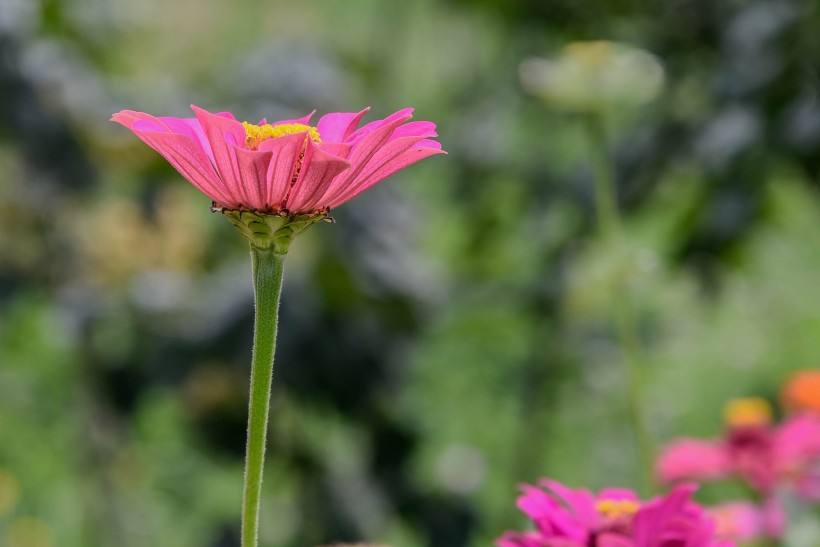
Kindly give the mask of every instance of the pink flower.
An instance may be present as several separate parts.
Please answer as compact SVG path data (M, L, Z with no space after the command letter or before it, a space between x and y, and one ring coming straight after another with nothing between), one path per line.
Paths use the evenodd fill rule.
M802 498L812 501L820 501L820 415L813 413L793 414L778 425L764 420L750 420L748 414L740 422L729 421L727 431L722 439L711 441L692 439L678 439L664 448L656 463L656 474L662 482L671 483L683 480L712 481L738 475L765 498L770 498L780 484L791 485Z
M776 474L786 482L791 483L798 495L807 500L815 502L820 501L820 415L813 412L805 412L801 414L793 414L780 425L775 432L773 446L773 459L776 465Z
M729 428L726 434L724 446L729 460L732 472L747 481L753 487L765 496L772 495L778 481L777 464L775 460L775 428L768 423L767 425L752 425Z
M668 483L694 479L699 480L714 480L726 477L730 471L730 462L724 445L720 442L683 438L672 442L663 449L656 465L656 474L661 481Z
M630 490L614 489L604 490L597 496L585 489L573 490L553 480L542 480L540 488L528 485L522 487L524 494L518 499L518 505L533 522L536 530L532 532L508 532L496 542L496 547L731 547L731 543L715 541L715 524L705 511L690 500L695 489L694 485L681 485L668 495L643 503Z
M263 119L259 124L241 123L229 113L212 114L193 105L194 118L157 117L141 112L123 111L116 114L111 119L128 128L166 159L180 174L221 208L232 210L245 210L290 216L323 213L349 200L401 169L431 155L442 153L441 144L431 138L436 137L435 124L425 121L410 122L412 109L401 110L382 120L374 121L356 129L367 109L357 113L333 113L323 116L315 126L308 126L312 114L296 120L284 120L269 124Z
M778 539L782 537L785 527L785 512L775 498L769 498L760 506L747 502L738 501L726 503L712 508L709 511L716 521L717 535L720 539L742 542L767 539Z

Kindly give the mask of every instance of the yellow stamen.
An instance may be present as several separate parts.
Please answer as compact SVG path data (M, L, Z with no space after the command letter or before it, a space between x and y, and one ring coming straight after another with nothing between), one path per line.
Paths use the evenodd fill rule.
M261 142L270 139L279 137L290 134L303 132L307 131L310 139L315 143L321 142L320 135L316 127L296 123L290 124L281 124L274 126L270 124L258 125L247 122L242 122L246 132L246 145L248 149L256 150Z
M604 499L596 502L596 509L599 514L607 518L615 519L634 515L639 510L640 506L639 502L631 500L624 500Z
M724 421L730 427L759 426L769 425L772 421L772 410L770 404L765 399L758 397L741 398L728 401L724 407Z

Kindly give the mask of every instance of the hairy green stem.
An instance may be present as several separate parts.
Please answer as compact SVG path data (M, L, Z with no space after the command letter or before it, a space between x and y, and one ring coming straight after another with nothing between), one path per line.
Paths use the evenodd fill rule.
M652 468L654 457L654 449L645 423L646 411L646 401L643 356L635 314L627 280L619 280L619 286L615 287L615 296L613 304L614 320L626 367L630 417L634 431L637 446L638 460L644 493L648 493L653 489ZM593 157L593 164L595 175L595 206L599 230L606 243L615 246L620 261L625 248L617 202L612 163L609 156L603 114L589 114L586 119L586 127Z
M241 547L258 547L259 515L272 377L276 340L279 302L282 284L285 254L276 252L275 248L262 248L251 244L251 253L253 265L253 278L255 297L255 322L250 391L246 460L244 479Z

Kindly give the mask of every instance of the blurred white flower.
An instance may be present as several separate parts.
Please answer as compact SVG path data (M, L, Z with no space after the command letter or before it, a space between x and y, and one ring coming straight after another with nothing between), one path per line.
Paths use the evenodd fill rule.
M564 47L560 56L554 59L528 58L521 63L519 71L523 87L529 92L542 98L557 108L581 113L600 112L613 107L627 107L645 104L658 96L664 84L664 70L658 58L646 51L622 44L606 41L572 42Z

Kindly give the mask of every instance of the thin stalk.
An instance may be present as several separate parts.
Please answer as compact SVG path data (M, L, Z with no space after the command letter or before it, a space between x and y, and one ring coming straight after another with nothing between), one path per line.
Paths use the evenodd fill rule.
M279 303L282 283L285 254L278 253L272 248L264 249L251 245L255 302L255 322L249 404L248 429L244 480L241 547L258 547L259 513L271 388L277 329Z
M614 321L626 368L630 416L635 436L643 489L646 494L653 489L652 473L653 457L653 446L645 423L646 409L646 394L644 372L644 359L634 310L627 282L622 286L616 287L613 305ZM591 147L593 165L595 176L595 206L598 226L601 236L608 245L614 245L620 258L625 247L617 201L613 169L608 150L603 114L591 114L586 117L586 128Z

